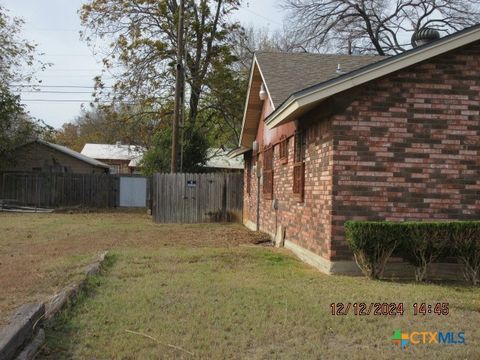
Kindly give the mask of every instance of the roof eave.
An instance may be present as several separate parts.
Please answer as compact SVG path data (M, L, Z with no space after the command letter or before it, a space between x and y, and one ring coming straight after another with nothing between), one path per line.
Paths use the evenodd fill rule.
M407 67L429 59L447 52L469 44L480 39L480 29L476 26L475 28L453 37L445 38L421 48L417 48L417 51L408 52L379 62L368 66L364 69L356 70L350 73L318 85L310 89L302 90L293 94L265 120L267 128L272 129L280 125L298 118L301 109L309 104L317 103L331 96L354 87L376 79Z
M240 146L239 148L233 150L229 153L227 155L228 157L233 159L234 158L244 154L245 153L252 150L251 148L247 147Z

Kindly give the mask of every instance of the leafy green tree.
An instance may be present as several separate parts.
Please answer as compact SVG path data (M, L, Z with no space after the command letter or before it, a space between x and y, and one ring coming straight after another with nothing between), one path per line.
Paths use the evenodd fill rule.
M171 147L171 127L169 126L155 133L153 140L152 145L143 156L142 163L143 173L150 176L156 172L163 172L165 173L170 171L170 161L171 155L169 150ZM206 153L209 146L207 138L198 129L190 128L186 132L189 138L188 141L184 141L183 154L181 158L183 172L202 172L202 166L206 160Z
M110 47L103 60L106 69L116 80L112 92L106 88L100 75L96 80L96 99L109 99L114 103L124 102L137 104L143 111L148 111L155 124L154 137L150 147L159 149L150 152L160 157L170 152L166 136L171 118L174 91L177 39L178 5L177 0L122 0L92 0L83 6L80 13L82 22L85 27L84 38L93 46L99 41L110 43ZM202 143L216 145L237 143L241 122L246 82L235 75L237 58L232 54L234 34L240 31L239 24L231 21L231 15L239 6L239 0L187 0L185 6L185 111L183 145L184 170L190 170L186 164L197 164L190 156L202 155L204 161L207 152L200 153ZM149 162L158 165L158 171L163 169L163 159ZM139 117L133 116L130 121L135 122ZM198 143L196 136L205 138ZM188 154L187 149L198 149Z
M42 138L49 140L54 129L42 122L31 118L25 113L24 109L19 100L19 96L12 94L5 86L0 84L0 169L11 164L15 161L13 149L19 145L37 138Z
M45 65L35 60L35 45L21 38L21 28L23 24L23 19L9 17L6 9L0 6L0 169L14 161L12 150L17 146L27 141L40 137L49 138L53 130L42 122L31 118L26 112L23 106L21 105L19 96L13 94L10 88L12 83L18 81L30 81L33 75L38 68L43 68Z
M14 81L27 80L31 80L37 66L41 67L45 65L35 60L35 53L36 45L26 40L21 38L21 31L24 24L24 20L17 17L10 17L7 10L0 5L0 81L4 86L9 85Z
M79 152L86 143L101 143L112 144L118 141L128 144L136 145L146 147L150 145L152 141L152 137L159 122L146 111L135 106L125 105L121 106L98 106L83 110L81 114L72 122L66 123L57 131L54 141L59 144L69 147Z

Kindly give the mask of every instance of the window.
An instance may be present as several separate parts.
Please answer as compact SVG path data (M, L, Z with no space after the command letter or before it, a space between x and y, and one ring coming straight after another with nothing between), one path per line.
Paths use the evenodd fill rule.
M266 199L273 199L273 160L274 150L273 146L269 146L264 150L263 179L263 192Z
M279 146L280 152L279 156L280 160L281 163L284 164L288 163L288 139L286 136L282 136L280 140Z
M293 177L293 193L297 196L299 201L304 201L304 193L305 171L305 164L304 160L305 154L305 137L303 131L298 131L295 133L294 154Z
M110 174L119 174L120 172L120 165L111 165L109 166L110 170Z

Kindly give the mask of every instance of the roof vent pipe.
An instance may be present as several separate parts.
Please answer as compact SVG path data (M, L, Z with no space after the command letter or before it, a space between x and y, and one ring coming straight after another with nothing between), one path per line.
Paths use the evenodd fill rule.
M261 87L259 93L259 97L262 101L266 100L267 96L267 93L264 85L262 82Z
M440 38L440 34L437 30L429 28L422 28L413 34L412 37L411 42L413 47L416 47L421 46L439 39Z

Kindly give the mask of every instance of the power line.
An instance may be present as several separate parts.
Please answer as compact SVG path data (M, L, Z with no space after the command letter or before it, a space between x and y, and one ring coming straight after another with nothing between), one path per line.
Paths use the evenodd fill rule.
M20 101L25 102L46 102L67 103L110 103L113 101L94 101L93 99L89 100L71 99L23 99ZM135 105L139 103L137 103L125 101L117 101L123 104Z
M252 10L251 10L247 7L243 7L240 9L246 10L246 11L251 13L252 14L262 18L270 22L281 26L282 24L269 18L262 15Z
M92 78L96 77L96 75L89 77L91 76L85 75L47 75L41 74L37 77L40 79L45 78L58 79L62 78L63 79L69 79L88 78ZM100 76L104 79L112 80L115 77L109 76Z
M16 85L12 85L12 87L29 88L73 88L86 89L90 89L94 87L93 85L91 86L68 85L33 85L20 84ZM102 87L102 89L111 89L114 87Z
M44 70L44 72L55 71L92 71L102 71L102 69L100 68L95 68L97 69L91 68L92 69L82 68L48 68Z
M45 54L40 54L41 56L56 57L93 57L96 55L90 54L47 54L43 53Z
M78 32L81 30L79 29L58 29L40 28L35 28L31 30L42 32Z
M42 91L28 90L19 90L18 92L22 93L26 93L45 94L92 94L92 92L80 91L52 91L44 90L46 91L40 90Z
M86 103L95 102L91 99L89 100L71 99L29 99L23 99L20 101L25 102L75 102Z

